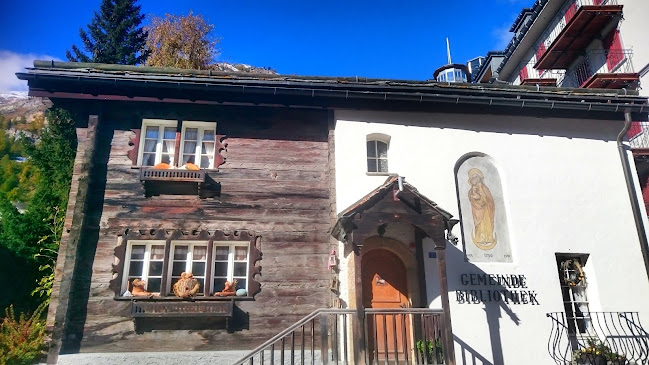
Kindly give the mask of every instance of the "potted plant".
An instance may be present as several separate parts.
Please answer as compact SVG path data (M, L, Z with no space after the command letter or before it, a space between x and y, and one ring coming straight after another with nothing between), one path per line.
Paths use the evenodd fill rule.
M416 345L417 349L422 359L422 362L424 362L424 355L425 357L425 363L432 364L443 364L443 359L442 344L440 338L435 340L417 340ZM433 361L434 358L437 361Z
M578 350L573 353L573 364L594 365L623 365L627 364L627 360L625 354L619 354L613 351L604 343L598 339L587 339L587 347Z

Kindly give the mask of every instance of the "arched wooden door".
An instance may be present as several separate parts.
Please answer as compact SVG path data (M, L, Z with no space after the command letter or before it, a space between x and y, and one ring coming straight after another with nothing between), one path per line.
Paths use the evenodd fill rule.
M387 309L404 308L408 307L406 271L403 263L397 255L385 249L376 249L367 252L362 257L363 303L365 308ZM366 316L368 328L368 348L372 362L376 358L381 361L385 360L387 353L388 361L397 358L404 359L406 349L404 345L404 341L408 335L408 324L403 315L386 315Z

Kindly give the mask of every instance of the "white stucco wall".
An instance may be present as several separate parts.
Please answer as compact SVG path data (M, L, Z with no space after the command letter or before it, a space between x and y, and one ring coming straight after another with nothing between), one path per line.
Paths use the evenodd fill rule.
M366 135L380 132L391 136L388 155L390 172L403 176L423 194L459 218L454 169L457 161L467 154L477 152L491 156L499 170L507 212L513 263L469 263L464 260L461 230L458 224L453 233L461 239L457 247L448 246L448 275L452 317L458 363L553 364L548 354L548 342L552 324L546 313L563 311L555 253L581 253L590 255L586 267L590 311L639 311L646 329L649 324L649 287L615 140L615 136L623 126L623 122L540 118L511 116L427 114L350 111L343 110L335 112L336 205L340 212L385 181L386 176L367 176L366 171ZM458 304L454 290L472 289L460 283L461 273L525 274L529 289L536 291L540 305ZM435 260L428 257L433 242L426 239L424 243L425 268L430 307L440 308ZM342 299L347 303L346 260L344 256L340 262Z

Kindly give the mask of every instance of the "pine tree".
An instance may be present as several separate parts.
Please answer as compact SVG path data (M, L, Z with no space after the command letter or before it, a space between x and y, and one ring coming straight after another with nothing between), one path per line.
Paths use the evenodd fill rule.
M88 31L80 30L80 35L83 49L90 54L85 53L75 45L71 46L72 51L66 49L66 57L72 62L89 62L134 65L144 63L148 55L145 47L147 32L140 26L145 16L140 13L141 6L135 4L135 0L102 0L99 13L95 11L93 18L88 27Z

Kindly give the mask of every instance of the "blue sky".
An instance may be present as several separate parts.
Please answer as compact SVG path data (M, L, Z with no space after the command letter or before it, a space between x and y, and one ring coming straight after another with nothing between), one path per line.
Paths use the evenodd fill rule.
M461 63L495 49L502 49L512 36L507 30L522 8L533 4L533 0L458 0L452 1L424 0L396 1L374 0L343 1L287 0L266 1L256 0L205 1L189 0L140 0L142 12L148 15L199 13L215 26L215 32L222 40L219 46L222 52L217 60L273 68L283 74L334 76L359 76L381 78L426 80L431 77L436 68L446 63L445 37L450 37L453 62ZM26 85L16 80L13 73L30 64L34 58L56 59L65 60L65 51L72 43L80 44L78 29L86 26L102 0L34 0L28 1L0 0L0 92L10 90L26 90Z

